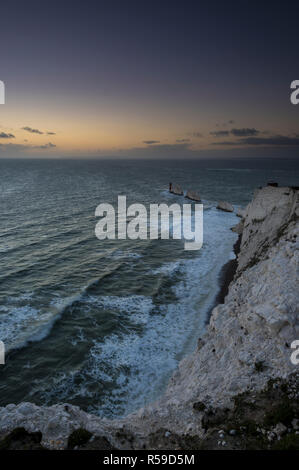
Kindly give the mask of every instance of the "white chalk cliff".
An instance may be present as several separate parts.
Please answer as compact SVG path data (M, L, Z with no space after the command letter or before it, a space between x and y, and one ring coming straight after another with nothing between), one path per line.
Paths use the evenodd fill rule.
M244 226L237 270L224 302L213 309L206 333L200 340L196 351L181 361L164 394L158 401L121 420L109 421L87 413L74 406L55 405L50 407L40 407L27 403L0 408L0 431L6 431L22 425L29 431L38 430L43 433L43 444L50 446L53 439L65 442L70 432L81 426L96 434L104 435L119 448L126 447L128 443L122 443L116 431L122 429L136 436L136 446L147 439L149 433L164 427L171 432L193 434L199 436L203 434L199 412L194 410L193 403L200 401L211 407L231 406L233 396L245 390L259 391L271 377L286 377L299 367L292 364L290 358L292 351L290 344L299 337L298 300L298 191L290 188L266 187L256 192L253 200L245 209ZM257 363L260 369L257 374Z

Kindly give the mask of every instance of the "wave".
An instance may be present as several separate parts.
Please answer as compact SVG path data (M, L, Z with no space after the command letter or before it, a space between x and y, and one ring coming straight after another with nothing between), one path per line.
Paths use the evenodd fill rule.
M136 244L120 249L107 250L108 265L100 275L90 279L83 288L71 295L62 298L63 286L52 292L49 300L47 292L33 292L24 294L18 298L10 297L0 312L0 323L6 326L5 333L9 349L25 347L32 341L41 341L50 335L54 324L62 317L66 320L58 324L61 339L84 354L77 363L68 361L59 365L59 374L54 367L32 384L31 398L38 396L45 403L54 403L58 401L72 401L102 416L122 416L158 397L182 357L193 349L199 336L204 332L207 312L213 303L217 292L219 270L229 260L236 235L227 229L235 222L236 215L221 213L212 207L207 213L204 229L204 249L192 256L180 250L176 255L167 248L164 254L169 261L160 258L162 251L155 251L155 245L142 247L142 254L136 250ZM138 264L137 282L144 280L145 290L140 294L140 285L128 286L128 295L121 295L115 287L127 268L130 276L126 282L133 283L131 265ZM102 288L101 283L112 275L116 276ZM111 320L112 328L102 323ZM47 298L48 305L41 304Z
M196 289L198 292L198 281L194 279L192 287L190 286L191 278L199 268L199 260L182 263L182 275L189 273L188 278L172 288L178 296L178 301L170 304L156 305L150 296L135 295L126 297L118 296L89 296L84 302L107 311L116 311L121 317L136 325L137 329L129 328L108 335L102 340L94 340L87 357L79 370L63 372L52 378L52 384L47 386L43 393L44 400L50 403L54 400L86 400L86 396L90 398L90 411L103 416L120 416L126 414L156 398L165 385L185 350L187 344L193 335L193 347L198 336L194 336L194 331L200 332L204 327L204 303L200 317L198 313L198 303L202 299L194 297ZM167 272L172 276L173 269L172 265L163 268L163 272ZM84 335L79 331L81 341L84 341ZM73 344L77 344L79 339L77 334ZM100 401L98 394L100 388L101 394Z
M171 281L170 287L161 284L161 289L171 290L176 300L166 303L152 296L137 295L125 296L104 296L89 295L84 300L85 305L90 305L94 308L118 314L119 329L98 340L94 339L87 355L79 370L65 371L52 378L52 383L46 386L43 396L47 403L64 400L89 404L88 410L99 415L107 417L122 416L147 403L156 399L166 385L181 358L195 347L197 339L205 330L206 316L215 299L218 283L218 275L222 265L232 257L231 246L236 234L230 233L223 244L223 234L228 228L224 226L220 227L220 219L216 210L210 221L211 232L204 257L201 253L197 257L163 264L158 268L149 271L148 275L162 275ZM80 330L73 339L75 345L79 341L90 341ZM124 319L132 326L124 328Z
M7 297L5 300L5 306L0 306L0 322L1 340L5 343L7 353L14 349L20 349L26 347L29 343L43 341L50 333L55 323L69 310L78 302L92 302L93 298L92 294L103 280L116 272L122 267L124 258L135 260L143 256L136 253L125 252L121 252L117 258L119 262L113 265L109 265L109 270L101 274L101 276L91 280L78 292L72 295L66 297L62 297L54 292L51 295L52 298L47 306L38 309L34 306L38 301L43 302L42 296L37 292L30 292L24 293L16 297ZM110 255L115 254L115 249L111 249ZM24 302L31 301L31 305ZM100 296L97 302L101 302Z
M44 308L36 308L29 304L21 305L17 305L23 301L32 299L25 294L15 298L10 298L7 302L8 306L4 306L0 307L0 323L1 339L5 344L7 353L17 349L22 349L32 342L37 342L41 341L49 335L55 322L62 316L64 312L80 298L81 294L65 298L64 300L60 299L57 303L53 302L52 307ZM37 297L34 298L36 303Z

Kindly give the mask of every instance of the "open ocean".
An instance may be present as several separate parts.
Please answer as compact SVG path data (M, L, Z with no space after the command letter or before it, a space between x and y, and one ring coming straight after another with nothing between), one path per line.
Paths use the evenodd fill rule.
M244 206L251 200L254 189L272 179L282 185L298 185L298 169L293 161L278 162L218 161L54 160L0 160L0 339L7 345L6 365L0 367L0 405L29 401L39 404L72 403L101 416L109 417L122 416L155 399L161 394L179 361L196 346L197 339L204 331L208 313L215 300L219 285L219 274L222 267L233 255L233 245L238 237L229 229L239 221L236 215L219 211L215 207L218 200L225 200L237 206ZM127 204L136 203L186 203L191 201L168 193L168 181L179 183L184 190L193 189L200 193L204 206L204 243L201 251L184 251L184 240L98 240L95 235L95 207L104 201L117 207L117 195L127 195Z

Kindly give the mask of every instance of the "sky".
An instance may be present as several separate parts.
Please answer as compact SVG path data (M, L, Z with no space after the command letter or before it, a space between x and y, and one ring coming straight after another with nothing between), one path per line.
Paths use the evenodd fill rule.
M299 1L264 2L246 1L144 1L76 1L11 1L0 4L0 78L5 84L5 104L0 105L0 158L61 157L212 158L246 156L288 157L297 158L299 154L299 107L290 103L290 83L299 77L298 45Z

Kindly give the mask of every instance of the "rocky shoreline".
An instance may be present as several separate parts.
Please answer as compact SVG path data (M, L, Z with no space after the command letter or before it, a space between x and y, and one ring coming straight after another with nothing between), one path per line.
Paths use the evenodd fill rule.
M212 311L206 333L198 342L198 349L182 360L177 370L171 379L164 395L156 402L122 419L110 421L87 413L75 406L64 404L42 407L29 403L11 404L0 409L0 432L3 436L0 448L16 448L16 441L20 448L68 448L70 435L73 448L159 449L244 448L298 448L298 367L291 362L291 343L299 337L298 306L298 190L294 188L280 188L268 186L257 191L243 214L240 248L236 263L226 267L225 284L217 299L219 303Z

